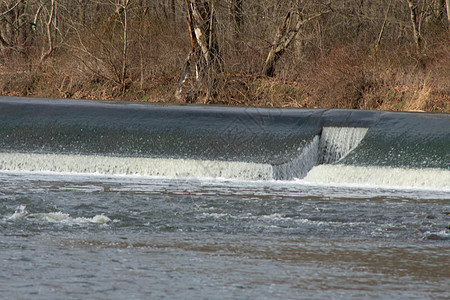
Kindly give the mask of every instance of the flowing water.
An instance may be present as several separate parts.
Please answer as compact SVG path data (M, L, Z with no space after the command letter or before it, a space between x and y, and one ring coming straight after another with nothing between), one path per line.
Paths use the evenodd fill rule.
M0 98L0 299L282 299L374 299L448 299L450 295L450 119L448 115L402 114L376 112L277 110L147 106L76 101Z

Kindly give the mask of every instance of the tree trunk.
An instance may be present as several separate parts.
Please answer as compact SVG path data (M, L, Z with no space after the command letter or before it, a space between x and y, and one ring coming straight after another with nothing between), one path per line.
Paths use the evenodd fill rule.
M80 23L84 26L86 23L86 12L87 2L82 0L78 0L79 4L78 5L78 18Z
M446 4L447 16L448 21L450 24L450 0L446 0Z
M52 31L52 30L54 26L54 20L55 18L57 1L55 0L51 0L51 6L50 15L46 24L47 35L48 45L47 44L48 49L42 53L41 59L40 61L41 65L45 60L51 56L54 51L54 37Z
M392 3L392 0L390 0L386 11L383 23L381 27L381 29L376 42L375 45L375 49L379 49L378 48L381 42L381 38L382 38L387 21L387 20Z
M175 27L176 21L176 9L175 0L171 0L170 6L171 8L171 13L172 21L174 24Z
M214 1L198 0L186 0L187 11L188 13L187 19L191 42L192 49L187 58L181 73L175 95L178 100L182 100L186 102L196 102L199 98L204 102L210 102L214 100L215 94L215 86L217 75L222 72L220 60L219 49L214 27L215 23ZM190 87L186 87L189 83Z
M417 52L420 52L422 47L422 41L420 31L420 27L419 20L417 14L417 5L413 4L413 0L407 0L410 12L410 17L412 25L414 42L415 42Z
M120 81L121 81L122 89L122 94L124 94L126 89L126 82L128 61L128 6L130 2L130 0L123 0L122 4L123 8L123 20L122 24L123 30L122 51L122 69Z

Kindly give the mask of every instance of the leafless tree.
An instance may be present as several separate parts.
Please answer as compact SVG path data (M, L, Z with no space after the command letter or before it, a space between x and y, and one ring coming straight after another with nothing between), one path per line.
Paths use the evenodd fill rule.
M266 60L262 71L263 75L268 76L274 76L275 66L277 62L281 56L287 49L291 44L294 39L298 34L302 27L307 23L321 16L330 12L329 8L309 16L305 18L303 16L303 12L299 10L293 11L289 11L286 16L283 22L278 29L277 33Z
M210 1L202 0L186 0L187 14L187 19L192 49L187 58L181 73L176 92L175 97L180 100L184 99L188 101L196 101L196 98L202 98L203 102L208 102L213 100L215 91L214 91L217 74L221 72L221 61L219 48L215 28L216 18L215 13L214 0ZM185 91L185 84L190 82L189 91Z
M10 0L0 3L0 48L2 52L12 50L23 54L25 50L24 48L27 42L30 38L30 29L28 17L26 14L24 2L23 0L8 1Z

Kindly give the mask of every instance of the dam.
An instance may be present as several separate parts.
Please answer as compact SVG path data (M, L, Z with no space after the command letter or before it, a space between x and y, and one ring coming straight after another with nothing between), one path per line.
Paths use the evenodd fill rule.
M247 180L296 180L301 179L342 183L343 177L339 170L345 171L347 183L380 184L420 187L450 188L450 117L446 114L429 114L339 110L312 110L148 105L144 104L70 100L22 99L8 99L0 100L0 169L7 170L49 171L79 173L181 177L231 178ZM392 179L381 182L361 175L372 171L385 174ZM327 175L320 179L320 173ZM307 176L312 169L314 174Z

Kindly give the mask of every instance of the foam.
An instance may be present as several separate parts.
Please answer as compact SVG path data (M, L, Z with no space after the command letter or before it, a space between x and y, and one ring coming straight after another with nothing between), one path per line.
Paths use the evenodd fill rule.
M351 184L390 187L417 188L433 189L446 190L450 190L450 171L441 169L410 169L386 167L378 167L372 166L366 167L342 165L333 165L328 164L316 166L312 169L302 181L306 183L339 184Z
M44 154L18 153L0 153L0 170L11 171L49 172L91 174L116 175L165 176L163 177L180 178L192 177L201 178L221 178L247 180L271 180L273 172L271 165L245 162L181 159L149 158L119 157L88 155Z
M110 222L111 220L110 218L102 214L100 215L96 215L92 218L80 217L73 218L68 214L60 212L50 212L52 213L47 213L31 214L27 217L50 223L74 224L84 224L88 223L103 224Z
M26 210L26 206L24 205L19 205L16 209L14 213L10 216L5 219L10 220L18 220L23 218L27 216L30 213Z
M60 212L38 213L31 213L27 210L25 205L19 205L13 214L4 219L11 221L24 220L22 219L31 220L37 220L43 222L54 223L58 223L70 225L78 225L92 223L99 224L103 224L107 223L111 221L111 219L103 214L97 215L93 217L89 218L85 217L77 217L75 218L66 213Z

